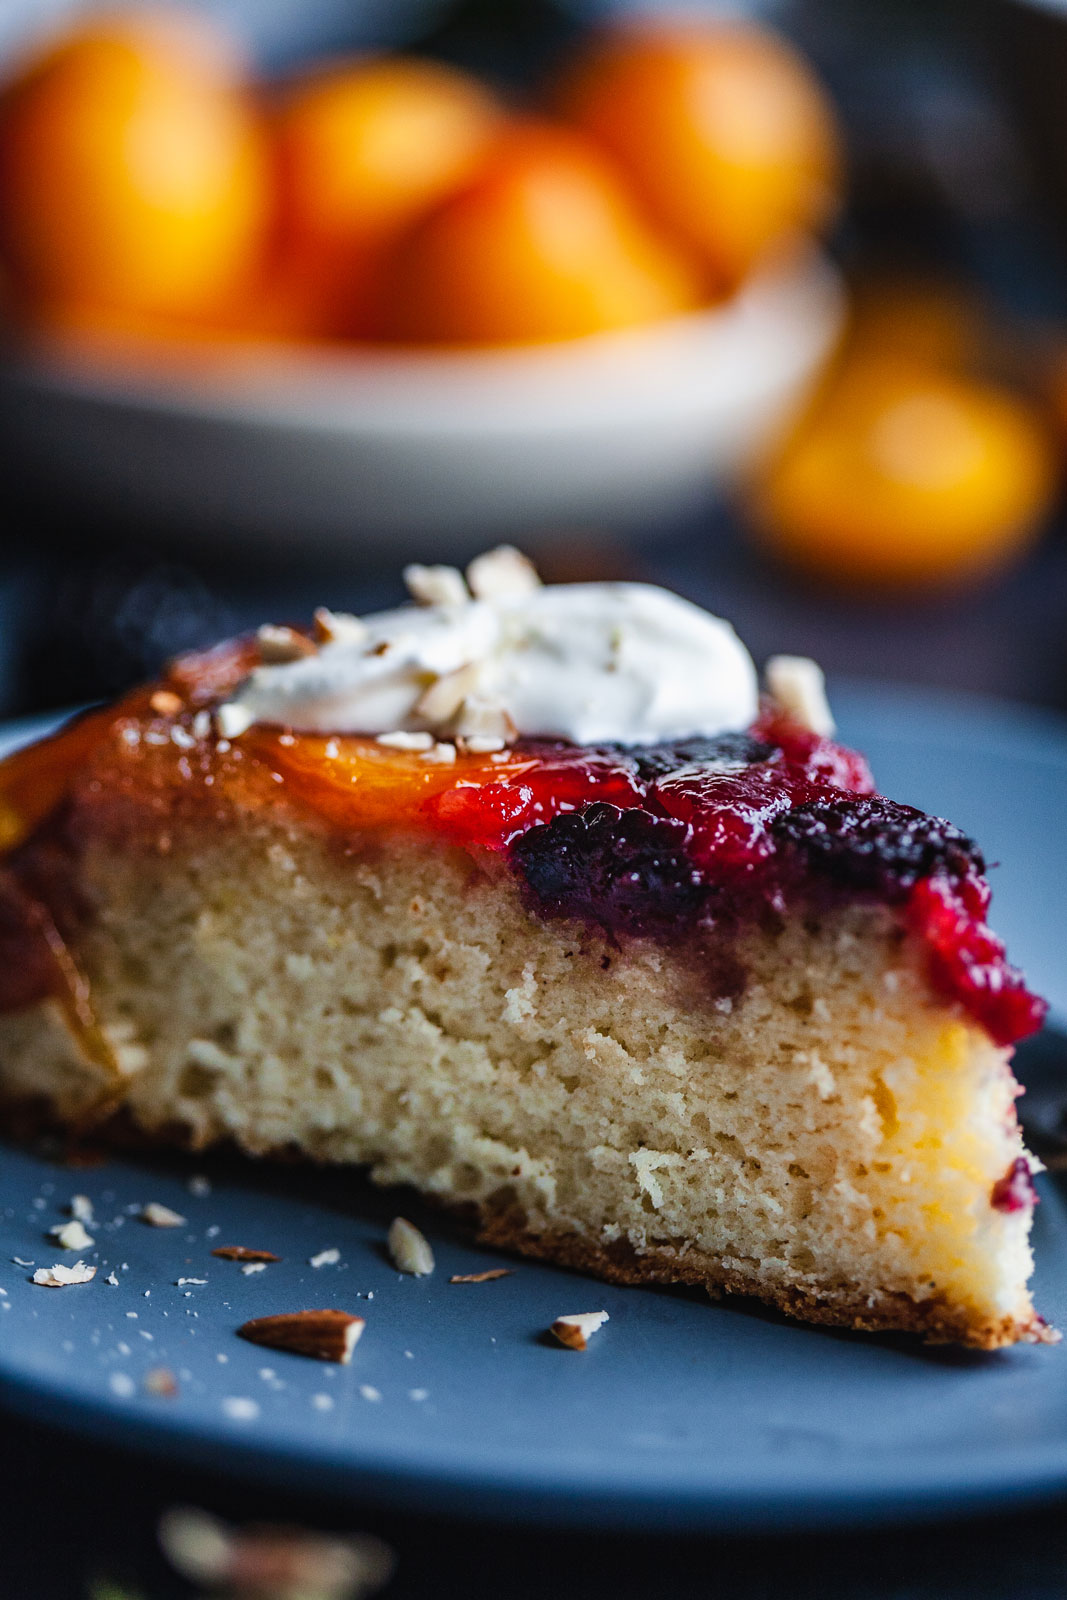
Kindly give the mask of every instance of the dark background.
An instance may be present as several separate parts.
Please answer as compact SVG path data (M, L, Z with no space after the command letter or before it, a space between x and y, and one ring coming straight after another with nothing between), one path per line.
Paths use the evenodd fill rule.
M148 1598L189 1593L166 1571L153 1542L158 1512L178 1500L209 1506L236 1520L277 1520L381 1531L401 1556L390 1596L649 1596L885 1600L1056 1600L1067 1593L1067 1506L932 1528L711 1541L521 1532L320 1504L141 1461L10 1419L0 1419L0 1594L3 1600L87 1600L93 1580L109 1576ZM1056 131L1034 126L1034 72L1056 74L1058 28L1067 28L1012 0L817 0L761 9L789 27L814 55L831 84L850 133L853 199L834 246L847 268L873 260L964 275L1009 315L1039 327L1067 324L1067 277L1055 177L1045 156ZM153 671L166 656L272 617L300 618L319 603L360 611L400 599L398 567L419 548L400 547L386 568L295 550L283 560L228 550L227 529L191 546L180 528L127 526L120 515L0 483L0 715L15 716L107 696ZM683 524L623 537L607 526L596 538L547 529L539 556L545 577L634 576L665 582L732 619L758 659L777 650L816 655L830 672L962 688L1067 708L1067 544L1061 512L1024 564L985 587L888 601L835 597L787 577L752 553L736 512L711 503ZM295 5L252 0L216 8L252 23L265 67L369 37L422 36L434 49L520 84L594 8L484 0L452 10L405 3ZM0 45L15 37L25 19L10 2L0 10Z

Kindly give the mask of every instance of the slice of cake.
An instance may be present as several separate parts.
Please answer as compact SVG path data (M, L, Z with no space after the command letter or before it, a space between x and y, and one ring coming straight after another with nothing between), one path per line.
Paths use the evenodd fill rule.
M864 1329L901 1329L985 1348L1048 1336L1028 1297L1031 1167L1016 1124L1010 1043L1040 1026L1043 1011L984 922L989 897L978 847L950 824L878 796L862 758L835 744L817 668L779 657L761 704L752 662L729 626L658 588L621 584L542 587L516 552L498 551L468 570L410 570L416 605L365 619L320 613L312 632L279 627L174 664L163 682L86 716L0 767L0 1091L8 1108L36 1106L67 1125L114 1123L196 1148L230 1139L249 1152L367 1164L379 1183L405 1182L478 1214L485 1239L622 1282L687 1283L753 1295L804 1319Z

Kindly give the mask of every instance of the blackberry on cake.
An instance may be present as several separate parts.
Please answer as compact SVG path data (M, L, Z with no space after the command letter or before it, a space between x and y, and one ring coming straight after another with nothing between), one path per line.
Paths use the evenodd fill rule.
M121 1127L197 1149L229 1140L255 1156L291 1151L316 1161L353 1163L478 1215L484 1239L622 1283L680 1283L754 1296L809 1322L919 1334L983 1348L1052 1337L1029 1299L1032 1168L1015 1118L1011 1044L1040 1026L1043 1010L987 925L989 890L978 845L949 823L878 795L863 757L837 744L817 667L790 657L769 662L762 701L753 662L729 625L663 590L640 584L541 585L524 557L501 549L467 569L409 569L414 605L363 619L321 611L309 630L278 626L174 663L163 680L82 718L0 766L0 1094L6 1107L74 1126Z

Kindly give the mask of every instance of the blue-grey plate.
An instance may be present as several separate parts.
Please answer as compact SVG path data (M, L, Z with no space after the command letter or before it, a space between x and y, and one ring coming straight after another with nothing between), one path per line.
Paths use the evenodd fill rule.
M991 1355L922 1348L906 1339L829 1334L693 1293L615 1288L563 1271L480 1251L460 1226L423 1211L412 1196L376 1193L352 1173L299 1171L250 1164L116 1159L91 1170L72 1170L17 1148L0 1147L0 1397L8 1406L71 1430L278 1482L440 1511L591 1525L710 1528L828 1524L936 1514L1067 1492L1067 1347L1017 1348ZM885 791L951 817L978 836L996 862L996 922L1062 1017L1067 1014L1067 959L1063 907L1067 870L1067 725L1052 716L986 702L851 685L836 694L844 738L868 750ZM347 1369L256 1348L233 1336L243 1319L270 1312L331 1304L359 1311L367 1328ZM76 1190L94 1201L97 1277L91 1284L54 1291L31 1285L31 1266L58 1259L45 1234ZM1051 1320L1067 1328L1067 1206L1046 1177L1035 1225L1037 1304ZM400 1209L431 1237L439 1264L429 1279L400 1278L382 1252L386 1224ZM557 1314L605 1308L611 1319L581 1356L553 1345L542 1334ZM264 1246L284 1259L254 1275L209 1254L215 1244ZM136 1218L141 1205L155 1199L188 1218L179 1230L150 1229ZM514 1275L478 1285L450 1285L449 1275L509 1264ZM151 1393L144 1379L163 1368L176 1378L177 1394ZM338 1263L311 1267L311 1256L336 1248Z

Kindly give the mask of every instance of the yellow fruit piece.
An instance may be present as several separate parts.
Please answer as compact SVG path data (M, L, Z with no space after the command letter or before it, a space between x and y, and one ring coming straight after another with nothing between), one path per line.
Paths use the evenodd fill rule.
M761 477L753 496L753 512L765 544L791 564L833 582L903 587L980 575L1009 560L1035 536L1055 494L1056 476L1050 443L1038 413L1023 399L992 384L958 377L918 363L871 359L848 365Z
M240 74L228 44L202 21L179 13L131 13L93 20L65 35L21 74L0 96L0 250L18 291L32 302L66 304L107 313L192 314L209 305L247 270L262 242L269 211L269 174L264 135L242 92Z

